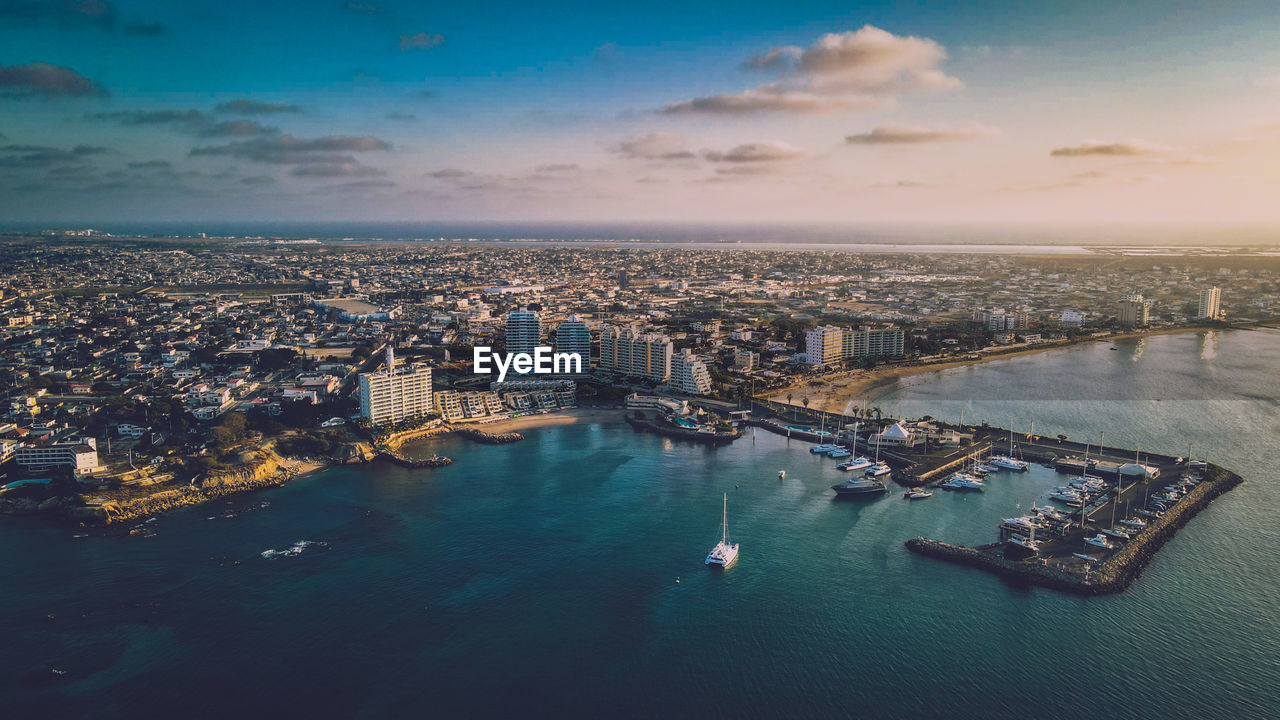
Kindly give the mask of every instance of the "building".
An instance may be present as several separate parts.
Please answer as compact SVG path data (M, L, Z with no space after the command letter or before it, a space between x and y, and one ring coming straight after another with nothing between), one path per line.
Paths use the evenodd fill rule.
M1082 313L1072 310L1065 310L1061 313L1060 324L1064 326L1079 327L1083 324L1084 320Z
M846 331L842 351L846 357L871 357L900 356L904 354L905 332L901 329L890 326L885 328L872 328L866 327L856 330Z
M734 360L733 365L734 369L744 372L748 372L759 366L760 358L758 353L747 350L739 350L734 352Z
M999 332L1023 329L1029 326L1029 316L1027 312L1020 310L1008 312L1002 308L983 307L974 310L971 316L971 322L992 332Z
M1220 304L1221 296L1220 288L1216 287L1202 289L1199 296L1199 303L1197 315L1197 319L1218 319L1222 316Z
M542 334L542 324L537 312L523 308L510 312L506 321L506 349L508 353L524 353L533 354L540 343Z
M823 326L809 330L805 335L806 356L808 364L815 366L821 366L842 361L844 329L836 326Z
M358 395L360 403L360 415L374 425L398 422L406 419L423 417L433 412L434 408L432 393L432 372L430 368L415 365L402 368L396 368L392 349L388 346L386 354L386 368L380 371L360 374L358 381Z
M807 363L814 366L821 366L840 362L851 358L870 357L899 356L904 355L905 333L902 329L891 326L883 328L864 327L857 329L823 326L808 331L805 338Z
M60 468L68 468L77 476L91 474L99 469L98 455L95 438L77 438L38 446L21 448L16 451L16 462L29 472L36 472Z
M914 447L920 442L915 433L908 429L901 421L889 426L878 433L872 434L867 441L869 446L904 447Z
M463 392L447 390L435 394L435 402L436 410L444 420L449 421L484 418L503 412L504 408L497 393L489 391L469 391Z
M694 395L706 395L711 393L712 383L710 374L705 362L696 356L689 349L685 349L671 358L671 378L669 383L673 388L682 392Z
M1118 320L1121 325L1129 327L1146 327L1149 323L1149 307L1141 294L1131 293L1124 296L1118 305Z
M558 326L556 334L555 351L559 353L576 353L580 355L584 372L590 369L591 347L591 334L585 323L576 315L572 315Z
M609 326L601 331L599 368L625 375L631 375L664 382L671 377L673 345L669 337L656 333L642 333L632 327L619 328Z

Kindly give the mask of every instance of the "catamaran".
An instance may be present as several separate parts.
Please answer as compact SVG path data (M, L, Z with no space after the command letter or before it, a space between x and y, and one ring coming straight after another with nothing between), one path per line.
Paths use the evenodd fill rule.
M738 556L739 544L728 544L727 539L727 492L723 498L722 521L722 539L708 554L705 561L706 565L714 565L723 568L727 568L735 562Z

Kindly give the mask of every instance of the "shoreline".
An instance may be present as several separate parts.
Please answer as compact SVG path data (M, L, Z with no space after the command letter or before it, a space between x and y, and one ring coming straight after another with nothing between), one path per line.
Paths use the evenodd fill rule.
M461 423L454 425L453 429L471 428L496 435L544 427L599 422L623 419L627 410L623 408L593 408L571 408L559 410L542 415L526 415L516 418L510 418L484 423ZM417 442L410 439L406 444Z
M998 353L991 353L975 359L956 359L916 365L892 366L868 370L847 371L830 380L823 380L820 387L811 387L802 382L774 392L761 398L775 403L803 408L801 400L807 394L811 400L809 411L843 414L850 414L856 400L874 401L877 397L876 393L902 379L929 373L935 373L997 361L1083 346L1090 343L1113 342L1138 338L1214 330L1220 328L1192 327L1180 327L1143 331L1124 332L1103 337L1091 337L1065 343L1049 343ZM792 393L792 402L788 404L786 396L788 392Z

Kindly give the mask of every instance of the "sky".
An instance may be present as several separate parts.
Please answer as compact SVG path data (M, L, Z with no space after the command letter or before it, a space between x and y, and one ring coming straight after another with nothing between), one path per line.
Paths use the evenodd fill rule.
M1273 2L940 2L638 3L560 2L415 3L392 0L184 3L143 0L0 0L0 222L382 220L1106 223L1280 223L1280 7Z

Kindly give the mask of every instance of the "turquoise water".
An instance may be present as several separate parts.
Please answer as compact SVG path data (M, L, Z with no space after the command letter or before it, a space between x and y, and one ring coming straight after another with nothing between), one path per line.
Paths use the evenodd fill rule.
M432 472L380 465L327 472L270 492L160 517L155 538L87 537L25 517L0 521L5 573L0 595L0 695L12 717L286 716L339 717L824 717L1123 718L1268 717L1280 703L1277 496L1277 386L1269 358L1280 357L1280 333L1229 333L1210 338L1171 335L1112 351L1105 344L1031 356L887 389L876 400L883 408L956 403L943 409L1037 422L1037 431L1079 434L1105 427L1111 440L1179 453L1187 440L1249 479L1178 533L1129 592L1113 597L1079 599L908 554L901 542L919 533L964 543L993 540L998 520L1039 499L1059 477L1039 466L1024 474L996 474L983 494L942 493L911 503L897 493L867 502L834 502L829 486L848 477L807 443L761 432L714 449L635 432L622 422L529 430L525 442L495 447L444 439L419 449L453 456L455 464ZM743 554L728 572L708 570L701 561L719 535L721 493L728 493L729 532ZM295 557L264 559L259 553L306 539L330 543ZM1107 387L1127 390L1126 399L1107 399ZM1020 400L1019 388L1035 388L1038 400Z

